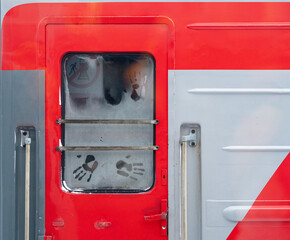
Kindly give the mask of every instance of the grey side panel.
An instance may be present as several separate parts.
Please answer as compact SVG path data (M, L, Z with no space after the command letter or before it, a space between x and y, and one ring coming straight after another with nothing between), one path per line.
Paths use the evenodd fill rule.
M175 71L168 71L168 142L168 191L168 220L169 240L177 240L181 238L181 210L180 206L181 200L181 181L180 177L181 169L180 159L175 156L178 156L179 146L179 139L178 137L180 129L176 129L175 116L176 118L175 111L175 79Z
M32 133L32 142L31 150L32 174L31 179L35 179L30 186L34 186L31 192L32 216L34 216L33 222L34 230L33 235L36 240L38 235L44 235L45 191L45 134L44 130L45 126L45 80L44 71L2 71L0 84L1 88L1 138L1 157L0 162L1 166L0 173L1 183L0 181L1 193L0 199L1 205L1 224L0 240L15 239L19 240L23 238L24 224L23 218L24 204L24 188L23 180L24 174L24 149L19 148L18 132L18 128L22 126L32 126L35 131L34 136Z
M180 181L178 175L180 171L180 126L184 123L198 124L201 129L200 141L201 145L201 192L202 202L200 207L202 211L202 240L226 239L236 225L240 221L286 156L290 149L289 138L290 133L289 122L290 114L289 110L290 94L290 71L284 70L178 70L169 72L169 147L169 174L175 173L174 179L169 179L170 203L173 219L169 220L172 233L169 240L178 239L180 204ZM188 181L188 198L194 199L194 195L200 194L191 188L192 184ZM188 223L188 235L195 234L190 232L197 223L193 221ZM233 208L240 214L233 219L230 212ZM196 162L195 156L188 153L188 158Z
M3 203L2 199L3 193L2 186L3 180L1 172L1 169L3 169L2 158L3 149L2 148L2 137L1 137L3 134L2 135L3 123L2 125L3 119L3 114L2 107L3 103L2 88L3 90L2 83L2 73L0 70L0 236L0 240L3 240L2 234L3 232L3 224L2 224L4 219L3 218ZM0 0L0 6L2 4ZM1 33L0 35L0 40L1 38ZM1 31L1 27L0 25L0 29ZM0 45L0 49L1 51L1 47ZM0 14L1 16L1 11ZM1 61L1 56L0 59Z

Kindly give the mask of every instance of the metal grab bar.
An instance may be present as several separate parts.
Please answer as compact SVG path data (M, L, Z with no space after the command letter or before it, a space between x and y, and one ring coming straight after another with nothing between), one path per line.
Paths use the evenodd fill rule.
M59 151L101 151L118 150L154 150L154 151L159 149L159 146L59 146L54 150Z
M20 142L21 147L25 147L26 148L25 161L25 235L24 239L27 240L31 239L30 238L30 234L29 230L30 226L30 160L30 154L31 138L29 138L29 131L25 130L20 130L21 136L21 144Z
M190 131L188 135L185 135L181 136L181 143L180 141L181 147L181 177L182 197L181 203L182 219L182 224L183 240L187 240L188 238L188 229L187 222L188 224L187 218L188 220L187 213L187 202L188 198L187 189L187 160L188 162L187 155L187 151L188 145L195 148L197 139L196 132L196 131L193 127Z
M30 141L29 144L26 140L26 158L25 177L25 240L29 240L29 231L30 223L29 225L30 217Z
M83 119L85 120L79 119L57 119L56 122L58 124L151 124L155 125L159 123L159 121L157 120L127 120L109 119L105 119L101 120L95 119Z
M188 145L187 141L183 141L185 142L181 142L181 164L182 170L181 168L182 191L182 216L183 236L183 240L187 240L187 198L187 145Z

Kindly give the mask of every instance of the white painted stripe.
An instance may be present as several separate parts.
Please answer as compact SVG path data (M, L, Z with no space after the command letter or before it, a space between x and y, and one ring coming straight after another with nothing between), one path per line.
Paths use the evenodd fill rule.
M61 96L61 88L59 88L59 105L61 106L62 105Z
M275 206L269 205L265 205L263 206L253 206L255 207L247 206L231 206L224 209L223 212L224 217L229 221L233 222L237 222L241 221L246 222L274 222L272 221L279 222L289 222L290 220L290 206L283 206L279 205ZM251 209L252 214L253 213L251 217L244 219L244 217L250 209Z
M223 216L229 221L233 222L237 222L242 221L249 210L250 210L251 206L232 206L225 208L223 211Z
M238 93L245 94L243 93L256 94L288 94L290 93L290 89L288 88L244 88L196 88L188 90L189 93L201 94L214 93Z
M289 29L290 27L290 23L288 22L225 22L219 23L221 22L211 22L205 23L207 22L204 22L200 23L195 23L189 24L186 26L190 29L194 30L213 29L217 29L215 30L222 29Z
M290 146L225 146L227 147L223 147L222 150L227 151L232 151L237 152L241 151L248 152L284 152L290 152Z

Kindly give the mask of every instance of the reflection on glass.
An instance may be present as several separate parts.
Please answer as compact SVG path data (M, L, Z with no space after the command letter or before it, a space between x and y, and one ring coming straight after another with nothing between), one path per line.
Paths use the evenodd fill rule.
M71 53L64 56L62 63L62 117L66 119L154 119L154 59L148 54L122 53L85 54L81 53ZM63 157L63 185L73 191L124 191L129 190L144 191L151 188L154 181L154 153L150 151L114 151L90 152L64 152ZM66 124L63 128L63 141L66 146L145 146L154 145L154 125L131 124Z

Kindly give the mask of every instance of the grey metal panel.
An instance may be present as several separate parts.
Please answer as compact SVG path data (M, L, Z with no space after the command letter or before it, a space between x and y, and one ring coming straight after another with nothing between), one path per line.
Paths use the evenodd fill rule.
M290 130L288 122L290 115L289 107L290 95L288 91L277 91L290 88L290 71L286 70L177 70L173 72L169 72L169 76L176 75L169 80L169 97L174 98L169 101L169 119L173 118L169 130L169 146L175 148L169 150L169 171L179 172L179 128L184 123L195 123L201 126L201 158L202 180L202 240L221 239L226 239L237 223L226 218L223 212L229 207L239 205L244 206L243 202L248 202L247 207L251 205L275 171L284 159L289 150L289 140ZM180 194L178 177L174 177L174 182L169 180L169 190L175 192L170 195L170 200L175 202L169 205L177 208L180 203ZM180 221L177 215L179 210L174 208L176 225ZM178 230L176 226L173 233L176 239ZM188 194L197 194L189 190ZM170 221L170 227L175 224ZM241 215L247 211L240 211Z
M11 118L12 112L12 105L11 92L12 86L11 77L11 73L4 74L2 71L1 77L2 89L1 93L2 99L2 124L1 129L2 149L6 151L1 152L1 184L2 191L1 195L2 209L2 216L3 221L1 221L2 229L1 236L1 240L10 239L8 238L15 239L15 188L14 165L14 131L12 127L11 121L7 121L7 119ZM6 106L10 106L10 108L4 107ZM9 132L9 128L12 131ZM11 135L9 138L9 134Z
M4 239L3 238L1 233L3 233L3 226L1 223L3 223L4 220L3 215L3 203L2 199L3 193L2 184L3 180L2 178L1 169L3 169L2 160L2 139L1 135L3 127L2 124L3 120L2 107L3 103L2 88L3 90L2 83L2 72L0 71L0 240ZM2 3L0 0L0 16L2 20ZM2 30L1 32L2 25L1 23L0 28L0 41L1 43ZM2 52L1 49L1 45L3 44L0 44L0 52ZM0 64L1 62L1 53L0 55Z
M44 130L45 126L45 90L44 71L1 71L1 114L2 118L1 125L1 155L0 183L1 187L1 194L0 198L1 202L1 227L0 240L15 239L22 239L18 236L17 231L21 231L16 223L20 213L16 205L22 199L15 199L21 195L17 186L17 182L20 176L21 167L17 161L16 156L21 156L21 152L17 151L16 131L18 126L34 126L36 131L36 144L32 150L35 151L36 157L34 161L36 169L35 174L38 180L37 182L36 197L34 204L36 208L37 219L35 219L35 224L38 234L44 235L45 191L45 134Z
M1 195L2 197L3 195L2 184L1 184L3 181L1 171L2 168L3 170L2 160L1 162L2 156L2 139L1 135L3 127L2 126L3 119L2 108L3 103L2 90L2 73L0 70L0 240L2 240L3 227L1 223L3 222L3 204ZM0 1L0 16L2 20L2 1ZM2 27L2 23L0 26L0 41L1 43L2 30L1 32ZM2 52L1 49L1 45L3 44L0 44L0 52ZM0 55L0 64L1 62L1 53Z
M168 73L168 139L168 182L168 191L169 223L168 232L169 240L175 240L182 239L182 223L181 204L182 200L181 198L182 194L181 185L181 170L180 147L180 131L185 132L187 129L185 124L185 128L181 129L182 124L187 123L191 123L193 122L184 116L188 110L182 107L182 102L176 102L181 100L182 96L181 97L182 92L178 92L176 87L181 79L178 75L179 70L169 70ZM201 224L200 220L201 216L199 216L201 209L197 209L196 206L200 205L200 201L201 193L199 189L200 180L200 176L193 175L200 173L200 169L191 170L193 174L188 173L188 184L197 179L199 180L189 186L188 195L188 208L190 209L188 213L188 231L189 229L188 240L194 239L195 240L201 240ZM198 148L190 148L188 151L188 170L194 167L199 166L200 144ZM197 190L197 195L192 193ZM198 137L200 137L200 132L198 132ZM178 114L182 114L179 117ZM193 216L194 214L198 215Z
M169 125L168 132L168 191L168 220L169 218L168 227L168 232L169 240L175 240L180 239L181 227L181 212L180 206L181 200L180 196L181 192L181 182L180 175L181 169L180 162L178 157L179 145L178 141L179 141L178 137L180 129L176 130L175 117L175 71L168 71L168 127Z

